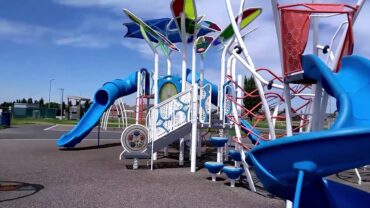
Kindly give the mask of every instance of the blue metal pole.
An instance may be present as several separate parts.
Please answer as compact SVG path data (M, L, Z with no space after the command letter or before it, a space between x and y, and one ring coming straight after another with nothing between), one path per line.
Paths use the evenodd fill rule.
M304 176L304 171L300 170L298 176L296 188L294 199L293 207L296 208L300 207L299 206L299 204L302 188Z

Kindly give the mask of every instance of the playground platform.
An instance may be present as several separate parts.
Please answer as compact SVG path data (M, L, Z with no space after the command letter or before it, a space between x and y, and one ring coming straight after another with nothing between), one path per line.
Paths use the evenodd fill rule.
M47 130L48 126L18 126L14 128L0 130L0 183L4 187L0 188L0 207L12 208L33 207L133 207L257 207L285 207L284 201L271 195L262 188L260 183L256 183L257 193L250 192L245 179L235 188L230 188L229 184L221 174L216 183L211 182L208 172L201 168L194 174L189 174L189 164L185 164L185 167L177 167L177 149L171 149L169 157L164 159L159 153L159 159L155 164L156 169L151 172L145 161L141 161L139 170L132 170L130 166L132 164L130 160L119 161L117 156L123 150L118 139L107 139L101 140L101 145L98 149L94 130L91 136L83 141L79 147L72 150L58 150L55 143L63 128L59 128ZM356 178L353 171L344 172L332 177L333 179L370 191L370 171L361 170L363 178L363 183L360 187L356 183ZM116 133L112 132L104 132L106 138L113 138L106 135ZM258 178L254 177L254 182L258 182Z

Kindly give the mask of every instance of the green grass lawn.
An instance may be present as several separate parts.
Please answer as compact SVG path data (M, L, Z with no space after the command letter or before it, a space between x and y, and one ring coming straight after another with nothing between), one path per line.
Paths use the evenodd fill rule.
M76 125L78 121L74 120L68 120L50 119L42 119L24 118L12 118L11 123L11 125L22 125L43 124L48 124L53 125L57 124L72 125ZM118 127L118 123L115 121L111 122L109 122L109 127ZM134 124L135 122L135 120L131 118L128 118L128 124ZM0 127L0 128L4 128L2 127Z
M11 123L13 125L20 125L37 124L65 124L74 125L78 122L77 121L73 120L68 120L50 119L41 119L23 118L12 118Z

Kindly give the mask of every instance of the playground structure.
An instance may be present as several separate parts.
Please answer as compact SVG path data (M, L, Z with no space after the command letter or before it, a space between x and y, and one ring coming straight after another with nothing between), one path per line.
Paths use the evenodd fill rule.
M105 131L107 131L110 120L116 120L118 125L117 127L123 129L124 129L128 126L128 122L126 112L125 106L122 98L120 98L116 100L114 104L109 107L104 113L101 119L102 123L102 129Z
M82 116L83 115L82 108L82 102L87 103L85 102L90 102L90 100L89 98L85 98L78 96L67 96L67 101L68 105L70 103L73 105L69 106L68 113L68 119L73 120L79 120ZM71 102L74 101L74 104Z
M106 128L109 115L110 107L118 98L118 107L123 105L122 97L136 92L136 124L128 126L122 132L121 140L123 151L120 155L120 159L129 158L134 159L134 170L138 167L138 159L151 159L151 170L157 153L163 148L166 156L166 147L175 141L179 141L179 165L184 163L185 140L190 141L190 171L195 173L197 158L201 153L201 129L216 129L219 136L210 138L212 145L217 148L217 161L207 161L204 165L212 175L212 181L216 180L215 175L223 171L229 179L231 186L235 186L235 180L245 173L250 190L256 191L250 172L250 165L266 190L288 201L286 206L303 207L347 207L354 204L360 206L370 202L370 195L354 188L325 179L324 177L349 169L354 169L370 163L368 153L370 142L366 140L370 130L367 126L370 116L364 103L369 95L366 91L369 82L366 69L370 69L370 60L355 56L342 59L343 56L351 55L353 48L353 25L366 0L359 0L356 5L306 3L281 5L275 0L271 0L278 39L281 60L282 76L276 75L273 70L256 67L245 43L247 35L256 29L252 29L242 36L241 32L262 13L262 8L253 8L245 9L246 2L242 0L236 17L229 0L225 0L230 23L223 31L215 23L205 20L203 16L198 16L194 0L172 0L171 7L173 17L144 21L126 9L124 13L134 22L125 24L127 31L125 37L144 39L153 52L154 62L154 72L144 69L134 72L124 79L106 83L96 92L93 105L75 128L58 141L58 147L73 147L83 139L101 119ZM221 78L218 86L206 80L204 74L204 60L208 50L212 46L222 47L221 64ZM320 20L344 15L344 21L338 27L327 44L320 44L319 33ZM339 113L335 123L327 130L323 130L324 121L330 95L336 99ZM181 51L174 43L182 43L182 61L181 76L172 76L171 53ZM249 92L244 91L242 74L246 70L252 75L256 88ZM166 75L160 77L158 47L162 50L167 62ZM257 105L250 107L243 106L243 98L258 98L262 99ZM190 43L192 51L191 70L187 66L187 50ZM230 156L235 162L235 166L224 166L223 161ZM277 121L284 121L285 132L278 132ZM226 135L229 129L235 129L235 136ZM242 72L237 71L237 61L244 67ZM312 52L308 49L307 44L311 36ZM259 127L263 124L267 126L265 132ZM120 116L125 114L124 109L120 107ZM127 124L123 115L120 122ZM147 111L146 120L142 114Z

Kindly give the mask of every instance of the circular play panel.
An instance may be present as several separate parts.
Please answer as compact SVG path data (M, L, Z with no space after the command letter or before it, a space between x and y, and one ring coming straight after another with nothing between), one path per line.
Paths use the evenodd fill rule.
M142 152L146 150L148 143L148 131L146 127L142 125L131 125L124 130L121 136L121 141L122 145L126 151L131 152Z

